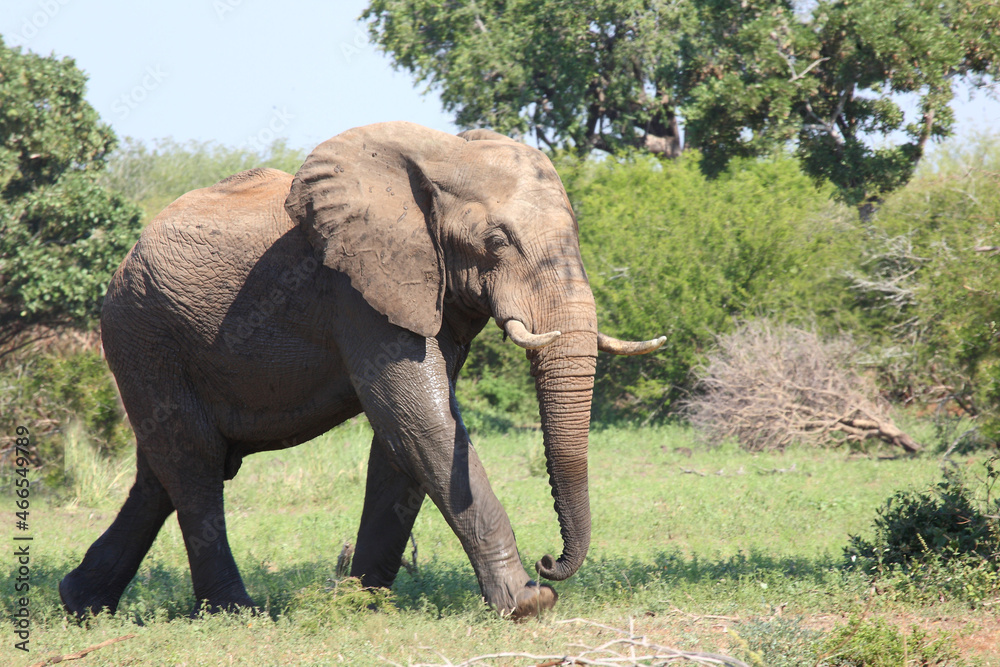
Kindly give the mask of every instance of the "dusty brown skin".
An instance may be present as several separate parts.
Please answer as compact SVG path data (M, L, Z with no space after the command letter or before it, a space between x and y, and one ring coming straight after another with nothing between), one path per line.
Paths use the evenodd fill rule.
M250 170L177 199L151 223L114 276L102 312L103 345L137 438L137 479L116 520L59 585L63 603L75 614L115 607L166 517L176 510L188 553L196 598L216 610L252 605L227 544L222 481L233 478L246 454L295 446L364 411L374 430L365 501L351 573L368 586L391 586L421 501L429 495L458 536L471 561L486 601L501 614L521 618L551 607L557 599L552 587L535 583L522 566L508 517L493 493L460 416L453 386L472 339L492 318L526 348L537 387L551 485L564 545L562 557L544 556L535 567L544 578L563 580L579 569L590 543L590 517L587 482L587 438L598 335L594 302L580 258L576 221L557 173L543 153L486 130L452 136L407 123L385 123L350 130L317 147L295 177L275 170ZM622 353L641 348L601 337L601 347Z

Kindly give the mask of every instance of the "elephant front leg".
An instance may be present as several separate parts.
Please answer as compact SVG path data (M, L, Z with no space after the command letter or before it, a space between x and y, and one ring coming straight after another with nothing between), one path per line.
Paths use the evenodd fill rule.
M473 566L486 602L503 615L518 618L534 615L554 605L557 597L552 587L535 583L522 566L509 518L491 488L488 479L459 416L446 361L436 339L420 337L398 329L390 329L391 338L380 340L378 327L372 326L355 356L347 355L359 398L387 456L406 472L416 485L431 498L459 538ZM351 571L388 579L390 570L393 577L415 514L404 517L406 524L400 523L396 505L417 501L409 495L414 484L389 475L393 481L367 498L358 547L366 549ZM366 372L372 358L381 356L378 373ZM386 550L377 556L372 551L375 546ZM376 458L375 465L384 466L386 462ZM384 469L374 479L384 479ZM391 525L386 534L378 531Z
M376 435L372 442L368 468L365 501L351 569L351 576L360 578L364 587L390 587L396 578L415 519L424 499L425 494L418 483L411 477L392 464L386 445Z
M430 485L430 495L460 539L476 573L485 600L502 615L517 620L538 615L554 606L558 596L551 586L535 582L523 568L508 515L493 492L481 462L463 427L459 426L453 443L451 465L447 471L432 468L426 471L438 483Z

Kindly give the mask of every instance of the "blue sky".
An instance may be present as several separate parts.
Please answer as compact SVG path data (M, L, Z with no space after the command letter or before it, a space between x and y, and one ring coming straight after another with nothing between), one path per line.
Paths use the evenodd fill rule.
M368 3L364 0L288 0L280 4L263 0L175 0L153 3L104 0L3 0L0 31L8 45L20 45L38 53L72 56L89 77L88 100L119 135L148 141L169 136L177 140L214 141L232 146L260 147L276 137L286 137L292 147L307 149L350 127L388 120L408 120L446 131L457 131L436 94L422 95L407 72L394 72L387 57L373 47L357 17ZM1000 103L980 93L970 102L964 90L956 101L959 134L1000 128Z
M435 95L422 96L407 73L393 71L388 59L368 42L366 32L356 19L368 3L363 0L289 0L281 4L259 0L172 0L168 2L129 2L105 0L3 0L0 31L8 45L20 45L38 53L72 56L89 77L87 99L119 135L148 140L170 136L178 140L210 140L233 146L252 144L273 135L287 137L293 147L309 148L350 127L386 120L408 120L446 131L457 131Z

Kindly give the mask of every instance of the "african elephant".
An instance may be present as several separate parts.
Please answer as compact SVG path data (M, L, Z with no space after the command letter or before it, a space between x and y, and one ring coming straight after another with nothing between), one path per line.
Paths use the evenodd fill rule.
M316 437L363 410L374 429L363 509L351 572L367 587L389 587L394 580L417 512L411 510L427 495L436 504L467 552L486 602L502 615L520 619L556 603L553 588L535 583L522 566L509 518L495 496L461 419L453 387L472 340L492 317L527 354L536 383L549 476L564 545L561 557L544 556L535 566L542 577L560 581L578 571L591 540L586 446L597 349L629 354L651 351L664 340L628 343L598 334L595 305L580 256L576 219L556 171L544 153L490 131L474 130L456 136L399 121L351 129L316 147L295 176L271 169L249 170L180 197L151 221L110 282L101 317L103 348L137 439L137 478L116 519L59 587L63 604L76 615L108 608L113 612L165 519L175 510L185 542L196 599L212 610L253 607L228 545L223 506L223 481L234 478L247 454L290 447Z

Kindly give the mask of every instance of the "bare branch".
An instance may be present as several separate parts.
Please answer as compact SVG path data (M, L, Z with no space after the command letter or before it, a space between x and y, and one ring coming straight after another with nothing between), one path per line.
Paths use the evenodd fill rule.
M444 663L416 663L410 667L469 667L482 664L513 664L510 660L518 658L532 661L536 666L555 667L561 665L589 665L605 667L637 666L641 665L660 666L675 664L691 664L730 667L750 667L746 663L730 656L710 653L684 651L650 642L646 637L636 636L630 618L630 630L624 630L579 618L557 621L556 624L581 624L613 632L622 636L593 647L582 645L572 645L583 650L574 655L542 655L520 652L498 652L473 657L455 664L434 647L420 647L438 654ZM728 617L704 617L732 620ZM642 649L641 654L637 654L636 649Z
M733 437L746 449L753 451L780 449L795 441L817 444L838 443L830 434L838 432L849 441L877 438L911 452L919 450L919 445L893 424L870 379L852 370L850 362L858 352L847 338L823 341L814 333L785 326L774 326L762 321L745 324L734 333L718 338L718 349L710 354L702 368L694 397L688 400L685 408L692 423L715 441Z

